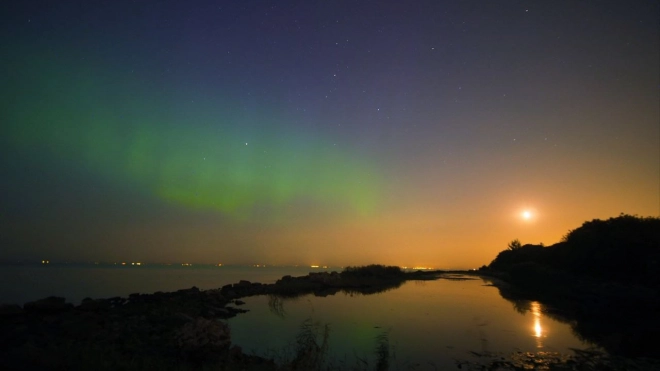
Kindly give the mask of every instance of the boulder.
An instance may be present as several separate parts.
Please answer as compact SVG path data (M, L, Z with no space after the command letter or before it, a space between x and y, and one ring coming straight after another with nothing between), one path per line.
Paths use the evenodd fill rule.
M224 318L227 318L233 316L233 314L227 309L223 307L212 307L211 310L213 315L216 316Z
M231 290L233 285L232 284L228 284L223 286L222 285L221 292L229 291Z
M62 312L67 311L73 308L73 305L70 303L66 303L65 298L52 296L32 302L25 303L23 308L26 312L30 313L47 314L53 314Z
M0 317L5 316L15 316L19 315L23 313L23 309L18 305L14 304L1 304L0 307Z
M128 302L127 299L120 297L116 296L118 297L113 297L105 300L110 304L111 307L119 307L124 305Z
M137 303L141 301L141 297L140 293L131 293L133 294L129 294L128 301L132 303Z
M234 284L234 288L242 288L249 287L252 285L250 281L242 280L241 280L236 284Z
M195 321L195 319L184 313L178 312L180 313L175 314L176 319L182 321L186 323L190 323Z
M186 323L177 333L176 338L177 345L183 354L190 358L200 360L217 357L220 352L229 349L231 343L229 326L223 321L206 319L202 317L198 317L194 321Z
M78 310L92 312L96 312L102 310L108 309L112 306L109 302L103 299L99 299L95 300L90 298L85 298L77 308Z
M213 291L206 291L206 294L205 299L208 304L214 306L223 306L229 301L217 290Z

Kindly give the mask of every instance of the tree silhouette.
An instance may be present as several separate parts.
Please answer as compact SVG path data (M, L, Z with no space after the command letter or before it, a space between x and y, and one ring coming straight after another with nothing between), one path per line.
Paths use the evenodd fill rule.
M515 239L509 243L508 246L509 250L517 250L521 248L522 246L521 242L517 239Z
M528 272L535 267L543 271L587 277L608 281L615 281L623 283L632 283L649 287L660 287L660 217L641 217L623 214L617 217L604 220L595 219L584 223L579 227L568 232L559 243L546 247L528 244L522 245L518 239L511 241L506 250L500 252L488 268L510 272L517 265L525 263L534 263L533 267L528 264L517 270Z

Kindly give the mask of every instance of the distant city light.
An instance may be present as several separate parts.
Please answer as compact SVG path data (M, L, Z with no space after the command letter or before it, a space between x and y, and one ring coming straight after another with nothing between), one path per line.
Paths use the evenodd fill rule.
M431 267L416 266L414 267L402 266L399 268L406 270L406 269L415 270L432 270L435 268Z

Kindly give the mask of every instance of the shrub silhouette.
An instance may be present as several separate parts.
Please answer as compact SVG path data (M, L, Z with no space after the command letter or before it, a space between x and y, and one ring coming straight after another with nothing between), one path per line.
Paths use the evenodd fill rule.
M399 266L386 266L373 264L368 266L352 267L350 266L345 268L341 273L342 278L365 278L369 277L380 278L399 278L405 275L405 271L404 273Z
M517 250L521 248L522 246L521 242L517 239L515 239L509 243L508 246L509 250Z
M580 227L569 231L559 243L548 247L537 245L524 245L518 249L508 249L500 252L487 269L512 284L507 290L512 298L542 301L565 317L579 337L598 344L612 354L658 357L657 343L646 340L656 336L660 323L657 314L660 310L660 217L641 217L622 214L614 219L585 221Z
M527 244L516 248L505 250L499 253L495 260L490 264L489 268L499 270L508 270L515 265L528 262L539 262L544 260L543 256L545 252L543 247L539 245Z
M519 241L514 239L509 245L509 249L501 252L489 266L492 270L509 271L516 265L524 263L535 263L527 266L526 271L533 267L540 271L554 270L580 276L657 287L660 282L660 218L650 217L641 217L622 214L618 217L605 220L596 219L584 223L579 227L568 232L560 243L547 247L540 245L525 245L518 247Z
M622 214L618 217L602 220L596 219L585 223L580 227L567 233L563 239L564 243L557 246L557 262L561 262L571 273L582 274L600 278L604 278L637 283L658 283L660 254L660 218L649 217L645 218Z

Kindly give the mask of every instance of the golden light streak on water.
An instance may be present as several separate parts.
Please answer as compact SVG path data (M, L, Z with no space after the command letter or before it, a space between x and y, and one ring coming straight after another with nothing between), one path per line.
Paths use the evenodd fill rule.
M535 301L531 303L531 312L534 318L534 333L533 335L536 339L537 348L543 348L542 338L546 336L543 335L543 329L541 323L541 304Z

